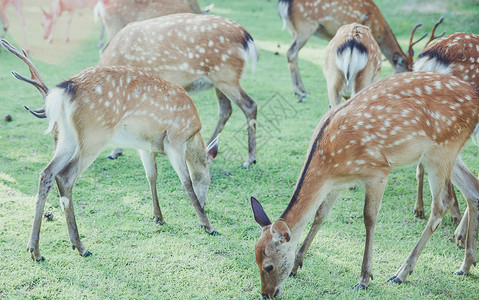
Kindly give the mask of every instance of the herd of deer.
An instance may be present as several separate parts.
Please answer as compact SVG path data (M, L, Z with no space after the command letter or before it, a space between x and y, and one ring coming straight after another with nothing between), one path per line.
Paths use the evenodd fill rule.
M364 220L366 231L366 243L360 277L354 288L367 288L372 277L372 256L374 231L388 176L393 168L417 163L418 197L415 209L416 216L424 217L422 190L423 172L427 170L433 203L426 227L412 252L390 281L401 284L413 270L419 255L449 209L455 207L452 215L459 224L455 232L456 242L465 248L464 260L456 275L467 274L476 261L479 220L479 182L460 159L459 152L479 123L479 34L454 33L440 39L434 33L441 20L434 26L429 40L417 60L413 63L413 29L407 54L402 51L391 30L373 1L335 0L278 0L278 11L293 40L287 56L291 71L294 91L301 101L307 93L299 75L298 52L313 34L329 40L323 66L331 109L321 119L314 132L306 158L289 205L276 221L271 222L258 200L250 197L255 220L263 229L254 251L261 276L261 292L264 297L274 297L278 295L285 280L302 266L305 255L320 226L343 189L362 183L365 191ZM55 180L59 189L61 206L65 213L72 247L85 257L91 254L80 241L73 209L72 190L76 178L92 163L108 143L138 149L152 193L154 220L164 223L156 192L156 153L167 155L192 202L202 227L210 234L217 234L203 211L210 182L209 165L218 152L218 137L232 112L231 101L241 108L247 119L249 154L243 166L247 168L256 161L255 141L257 105L239 84L249 58L256 63L258 51L250 34L239 24L223 17L202 14L195 0L188 6L178 0L101 0L96 7L112 38L96 66L89 68L49 89L24 51L20 53L4 39L1 44L29 65L32 77L28 79L14 72L14 76L34 85L44 97L44 106L37 110L26 108L35 116L49 119L48 131L54 131L55 155L40 175L34 222L28 246L33 259L43 260L39 250L39 233L46 197ZM206 148L200 133L201 125L195 106L187 92L199 91L215 87L219 108L218 122ZM381 51L398 73L375 82L381 70ZM467 208L462 218L457 206L452 183L462 192L467 202ZM295 253L301 234L314 215L313 224L300 249ZM169 7L168 16L159 17L163 3ZM133 1L137 9L128 7ZM342 97L350 99L341 104ZM60 5L69 1L59 0Z

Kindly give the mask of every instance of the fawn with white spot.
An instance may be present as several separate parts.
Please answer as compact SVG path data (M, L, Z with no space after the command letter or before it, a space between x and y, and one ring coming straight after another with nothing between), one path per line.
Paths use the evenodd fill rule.
M23 5L23 1L21 0L0 0L0 20L2 23L2 28L3 32L1 37L4 38L9 27L9 21L5 13L6 7L8 4L12 4L14 6L19 18L20 23L22 27L24 37L25 49L29 49L27 38L27 32L24 18L22 10Z
M476 257L477 234L479 217L479 186L475 177L463 171L455 162L459 152L474 130L479 120L479 93L473 86L450 75L427 72L397 74L383 79L362 90L352 98L327 112L317 126L312 138L305 163L299 177L291 201L279 219L272 224L257 200L252 197L252 207L255 219L263 230L254 250L261 277L261 293L265 296L275 296L280 292L283 282L300 267L311 242L342 190L361 182L365 190L364 221L366 229L366 242L360 278L355 288L367 288L372 277L372 256L374 231L388 176L392 169L421 161L427 170L433 199L432 213L421 237L405 263L390 280L396 283L402 283L412 271L420 254L452 203L449 188L451 181L463 189L470 211L465 259L457 274L467 274ZM315 214L314 223L295 258L295 251L302 232ZM471 181L477 184L468 185Z
M99 0L94 9L95 17L100 17L104 26L108 33L109 41L124 27L130 22L145 20L166 15L178 13L207 13L212 6L207 7L205 11L201 11L196 0L181 1L182 0L144 0L140 1L122 0Z
M2 39L2 45L23 60L30 68L32 79L27 79L14 72L17 78L33 84L43 95L45 102L44 108L34 111L37 116L49 118L48 132L55 128L56 142L54 157L40 175L34 222L28 246L34 260L43 260L39 250L39 236L43 211L47 195L55 180L60 193L60 204L65 213L71 245L83 257L91 254L81 243L76 224L72 199L72 188L77 177L92 163L107 144L111 143L126 147L138 149L151 190L153 205L153 218L161 224L165 223L159 206L156 188L157 170L155 156L159 153L167 156L179 177L191 200L200 223L207 233L216 234L204 211L204 207L210 182L209 165L217 152L217 140L210 144L206 150L200 133L201 125L199 117L193 102L183 88L142 70L123 66L98 66L89 68L72 77L49 90L41 78L37 70L24 53L20 53L6 41Z
M252 59L253 68L257 58L258 52L251 36L243 26L231 20L219 16L191 14L186 13L170 15L139 22L131 23L121 30L112 40L99 61L99 65L124 65L138 67L156 74L165 79L180 85L188 92L198 92L214 87L219 104L219 118L215 129L210 139L211 142L223 129L232 112L231 102L236 103L246 116L248 131L248 157L242 166L247 168L256 161L256 128L257 104L243 89L240 84L240 79L246 68L248 58Z
M379 10L372 0L357 1L349 0L322 1L312 0L278 0L278 11L283 21L283 27L287 27L291 34L293 42L287 53L288 60L292 77L294 93L299 96L298 102L306 96L307 92L303 84L299 73L298 60L298 53L313 34L320 38L329 40L333 38L340 26L352 23L359 23L367 26L371 28L372 34L378 43L381 50L392 65L396 73L411 70L412 64L410 57L403 52L389 26Z
M434 34L436 28L442 22L442 18L433 28L430 39L414 64L413 71L433 71L453 75L479 88L479 35L460 32L451 34L440 39L431 44L429 44L433 39L438 38ZM462 247L465 247L465 240L468 218L468 210L466 209L463 218L461 215L455 194L453 193L455 202L451 209L451 217L454 223L459 224L455 232L456 243ZM423 189L424 167L419 163L416 174L418 185L418 193L414 211L416 217L425 219L423 197ZM460 157L458 157L458 162L465 170L469 171L465 166Z
M370 28L361 24L354 23L341 26L334 37L329 43L327 47L323 67L323 71L327 84L330 107L339 105L342 97L348 99L365 87L375 81L381 70L381 51L371 32Z

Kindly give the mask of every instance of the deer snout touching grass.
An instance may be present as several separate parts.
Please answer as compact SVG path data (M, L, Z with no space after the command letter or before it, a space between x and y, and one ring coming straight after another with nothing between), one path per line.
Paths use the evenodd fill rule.
M201 226L210 234L216 234L205 213L204 208L210 183L209 165L217 153L218 139L213 140L206 149L200 132L201 124L196 108L191 99L182 87L164 80L155 75L135 68L120 66L101 66L91 67L49 89L41 78L39 72L27 57L25 52L21 53L2 38L2 45L21 59L29 66L33 78L28 79L14 72L15 77L32 84L41 92L45 102L44 107L38 110L29 110L39 117L47 117L49 122L47 132L56 131L56 145L53 158L40 174L34 222L28 245L32 258L38 261L43 259L39 249L39 234L46 198L55 181L60 193L60 203L66 217L68 230L72 248L77 250L81 256L87 256L91 254L80 240L73 208L72 190L75 180L96 158L103 149L110 143L125 147L138 149L151 190L153 206L153 217L160 224L164 223L158 200L156 189L157 170L156 163L156 154L163 154L167 156L192 202Z
M366 232L366 241L360 277L354 289L366 289L372 276L372 258L374 232L389 173L395 168L409 165L420 161L428 172L433 205L427 225L415 247L405 262L389 280L395 283L402 283L413 270L420 254L452 204L450 182L461 188L468 203L469 211L465 257L462 265L456 274L467 274L476 260L479 213L479 185L474 175L457 160L459 152L479 122L479 92L470 84L450 75L430 72L414 72L394 75L383 79L362 90L346 102L330 110L319 123L314 132L306 158L290 202L280 217L272 223L256 198L251 199L252 208L256 222L261 226L262 232L255 248L256 261L259 267L261 282L261 293L266 297L277 296L289 274L297 272L314 237L342 190L358 183L363 185L365 190L364 221ZM294 255L302 233L314 215L313 224L299 251Z

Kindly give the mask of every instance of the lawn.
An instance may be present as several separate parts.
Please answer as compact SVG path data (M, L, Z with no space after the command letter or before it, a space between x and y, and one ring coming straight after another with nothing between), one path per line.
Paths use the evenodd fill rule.
M198 226L193 207L175 172L165 157L158 156L158 195L166 224L162 226L152 221L151 197L140 159L135 150L125 150L124 155L115 162L104 158L111 149L106 149L78 179L73 191L76 218L83 244L94 254L86 259L71 250L66 224L56 188L50 192L45 209L53 214L53 220L41 224L40 249L46 260L38 263L33 261L26 249L33 219L38 175L52 157L53 143L51 135L43 135L48 121L32 117L22 106L40 107L43 101L36 89L11 77L11 70L28 76L28 70L19 59L2 49L0 57L0 298L93 299L97 298L174 299L180 298L223 299L260 299L260 278L254 258L254 246L261 232L252 215L249 198L254 195L261 203L272 220L278 217L288 204L303 163L313 130L328 107L326 84L321 68L327 42L313 37L299 54L300 71L306 88L311 94L301 103L297 103L292 91L290 74L285 54L291 43L288 31L283 31L274 0L216 0L212 13L230 18L242 24L252 35L260 50L260 57L254 72L250 69L243 75L242 86L258 104L257 163L248 169L239 168L247 156L245 119L240 109L233 104L233 113L221 136L218 156L210 166L211 183L205 211L219 235L209 236ZM376 229L373 262L374 279L367 290L357 291L350 289L359 279L365 239L362 211L364 196L362 187L345 191L335 205L316 237L297 276L286 281L280 299L353 298L405 299L410 298L477 298L479 269L473 268L470 275L461 277L451 274L460 267L464 254L452 241L455 225L446 217L427 245L419 259L414 272L402 285L387 283L411 252L427 221L414 218L415 185L415 166L394 170L389 179ZM48 44L43 40L40 25L41 15L35 0L24 1L24 11L33 17L27 18L31 56L47 85L52 86L88 67L97 64L99 25L91 24L90 9L74 16L70 45L63 44L65 15L56 31L54 43ZM479 5L474 0L456 0L407 1L377 0L378 5L402 48L406 49L412 27L417 23L424 23L416 35L427 32L441 16L446 17L438 32L452 33L458 31L479 33ZM192 95L203 124L202 136L209 139L217 120L217 103L214 90ZM6 38L19 48L24 44L14 10L10 7L7 11L12 27ZM463 151L463 159L474 174L478 174L477 147L470 140ZM392 69L388 62L384 62L381 77L392 75ZM430 211L428 189L425 193L427 217ZM459 195L461 211L467 205ZM418 54L425 43L419 43L415 49ZM203 8L210 0L199 0ZM4 120L8 114L12 117L11 123Z

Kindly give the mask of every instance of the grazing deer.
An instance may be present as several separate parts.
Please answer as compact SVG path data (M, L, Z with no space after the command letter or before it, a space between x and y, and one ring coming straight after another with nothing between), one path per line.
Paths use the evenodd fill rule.
M322 1L310 0L278 0L278 11L283 21L283 28L287 27L291 34L293 42L287 53L288 60L292 76L294 93L299 96L299 102L306 96L307 92L303 84L299 73L298 60L298 53L313 34L321 38L329 40L333 38L340 26L356 22L370 27L373 35L382 51L393 67L396 73L411 70L412 66L412 58L403 53L393 33L379 10L372 0L357 1L349 0Z
M208 89L214 86L219 104L219 119L210 140L211 141L221 132L232 112L231 102L237 103L247 118L249 155L243 166L247 168L256 161L256 127L257 105L243 89L240 84L240 79L246 68L248 57L252 59L253 69L257 58L258 51L250 34L239 24L231 20L219 16L191 14L186 13L170 15L139 22L130 23L113 38L100 60L98 65L125 65L137 67L150 71L169 81L179 84L188 92L197 92Z
M145 20L166 15L178 13L207 13L212 6L208 6L205 11L201 11L196 0L181 1L182 0L144 0L140 1L124 0L99 0L94 9L95 17L100 16L104 26L107 30L110 41L124 26L131 22Z
M57 23L58 19L64 11L68 11L67 28L65 42L69 42L69 35L71 23L75 10L82 9L88 7L93 9L98 1L99 0L52 0L51 5L51 12L49 13L42 9L43 17L42 25L44 29L44 37L48 42L52 44L54 31Z
M23 14L22 9L23 3L22 5L22 0L0 0L0 20L2 23L3 27L2 28L3 30L1 38L5 37L7 31L9 27L9 22L5 13L6 7L8 4L12 4L15 8L17 12L21 26L22 26L23 32L24 37L25 49L29 49L27 37L27 32Z
M477 235L479 216L479 185L473 174L461 168L455 162L459 152L479 121L479 93L469 84L451 75L427 72L398 74L382 79L366 88L344 103L330 110L319 123L313 135L306 159L290 202L280 218L272 223L256 199L251 199L255 219L263 230L254 250L261 277L261 293L265 296L276 296L290 273L294 274L303 261L306 252L319 227L330 211L341 190L361 182L365 190L364 221L366 229L366 242L360 278L354 288L367 288L372 274L372 255L374 231L388 176L392 169L413 163L420 160L428 171L430 186L434 204L428 223L417 244L404 264L390 280L396 283L402 283L412 271L420 254L451 204L449 183L453 169L452 181L463 188L470 208L466 254L463 264L456 274L467 274L476 257ZM303 230L316 212L313 225L296 257L295 251Z
M479 35L467 33L454 33L436 41L434 44L428 44L433 40L441 36L435 36L434 33L437 27L442 22L442 18L433 28L430 39L414 64L413 71L431 71L449 74L453 75L479 88ZM420 163L417 169L418 193L414 211L417 218L425 218L422 192L423 188L424 168ZM461 221L461 215L457 201L455 203L451 209L451 216L453 221L458 225ZM464 236L461 234L456 234L456 238Z
M60 195L60 204L65 213L72 248L77 250L82 257L92 254L81 244L73 211L72 190L75 180L96 158L100 152L108 143L112 143L138 149L151 190L153 203L153 217L161 224L165 223L158 202L156 187L157 172L156 159L157 153L165 154L169 159L180 179L192 202L201 225L210 234L216 234L204 211L204 207L210 182L209 165L217 152L217 140L210 144L206 150L200 133L201 125L197 111L191 99L183 88L142 70L124 66L98 66L89 68L50 89L46 86L37 70L27 57L26 53L22 54L2 39L2 45L23 60L30 68L32 79L27 79L16 73L15 77L30 83L39 89L45 101L44 108L34 111L41 117L48 117L49 121L48 133L55 127L57 138L54 157L41 173L36 201L36 210L32 231L28 245L28 249L35 260L43 260L39 250L39 233L46 198L50 189L56 180Z
M375 81L381 70L381 52L377 43L372 35L369 27L355 23L344 25L339 28L335 36L329 43L327 47L323 67L323 72L326 77L330 107L339 105L342 97L349 98L365 87Z

